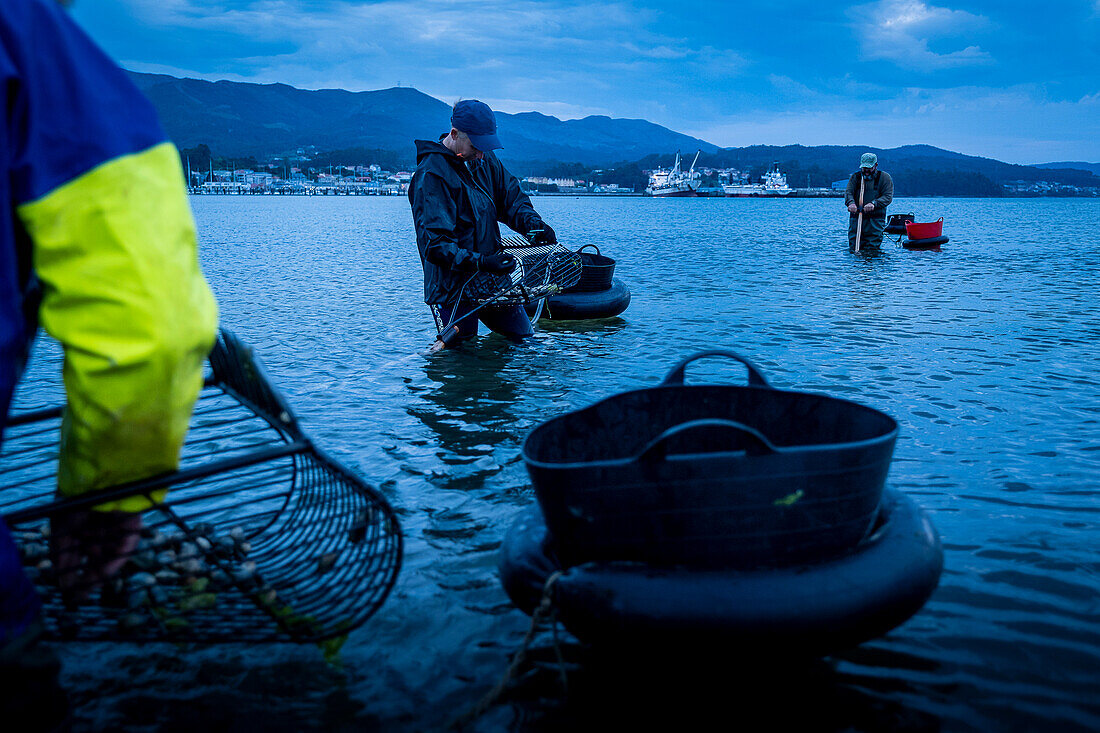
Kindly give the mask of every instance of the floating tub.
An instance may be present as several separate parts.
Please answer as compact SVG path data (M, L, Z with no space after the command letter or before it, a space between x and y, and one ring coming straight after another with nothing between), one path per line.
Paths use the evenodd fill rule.
M921 240L939 237L942 235L943 221L943 216L936 221L927 223L918 223L906 220L905 225L907 237L911 240Z
M820 560L849 550L869 533L875 521L897 434L897 422L886 414L851 401L828 396L772 388L751 362L732 352L708 350L678 363L659 386L625 392L542 423L527 436L522 453L548 526L558 542L559 556L565 568L592 561L636 561L654 564L748 569ZM684 370L689 363L709 355L733 359L747 366L749 385L685 385Z

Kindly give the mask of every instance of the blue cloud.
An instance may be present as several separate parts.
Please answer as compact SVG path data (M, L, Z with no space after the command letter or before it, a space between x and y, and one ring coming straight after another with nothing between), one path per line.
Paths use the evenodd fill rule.
M951 50L936 51L929 45L938 40L966 38L989 23L985 17L958 10L934 6L914 0L880 0L876 3L850 8L849 14L866 58L888 60L903 68L921 71L961 68L990 63L991 56L976 45L959 46L957 41ZM862 32L869 25L873 30Z
M477 96L508 112L534 110L563 117L593 114L645 118L726 146L759 143L862 143L884 146L926 143L1018 162L1065 158L1100 160L1097 112L1100 16L1096 0L1062 4L1058 13L1036 13L1032 0L1005 0L996 4L974 0L879 0L844 3L697 0L673 5L652 0L620 0L606 4L566 0L423 0L367 2L280 0L76 0L74 16L125 67L201 78L284 83L306 88L378 89L400 84L414 86L445 101Z

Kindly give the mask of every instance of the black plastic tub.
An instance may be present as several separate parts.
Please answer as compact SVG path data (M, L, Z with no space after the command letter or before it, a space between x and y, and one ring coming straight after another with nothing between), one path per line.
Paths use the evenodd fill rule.
M898 430L896 420L870 407L830 396L771 388L754 364L731 351L704 351L677 365L659 386L622 393L540 424L527 436L522 454L564 567L592 561L639 561L657 565L740 568L779 567L817 560L844 552L860 542L874 523ZM722 356L743 362L748 367L749 385L684 385L684 367L704 356Z
M566 293L585 292L599 292L611 288L615 268L616 260L601 254L597 245L589 244L581 247L577 251L581 258L582 266L581 276L577 283L565 290ZM590 247L594 249L595 253L584 251Z
M884 233L889 234L906 234L907 232L905 225L906 221L915 221L915 215L911 213L905 214L896 214L890 215L884 229Z

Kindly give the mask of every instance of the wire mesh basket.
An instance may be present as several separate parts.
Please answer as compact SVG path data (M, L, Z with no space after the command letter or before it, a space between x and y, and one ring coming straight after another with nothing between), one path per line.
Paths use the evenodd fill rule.
M211 370L195 408L178 471L66 500L55 497L61 407L16 414L9 419L0 456L0 509L15 538L26 570L40 593L47 636L60 639L210 642L273 641L316 642L340 636L364 623L382 604L397 580L402 556L402 538L395 512L381 494L318 450L303 433L288 405L268 383L250 349L223 329L209 357ZM102 583L64 558L67 533L82 522L103 523L104 513L87 510L105 501L134 496L157 497L167 488L164 500L141 514L126 515L126 527L107 526L105 541L121 542L120 533L130 539L120 558L121 570ZM94 527L83 526L82 537L95 545Z
M522 237L504 237L502 241L505 252L514 256L518 265L510 274L497 274L484 272L476 274L466 286L466 298L479 304L492 303L502 305L529 304L558 293L574 285L580 280L583 269L581 256L558 243L541 245L533 243Z

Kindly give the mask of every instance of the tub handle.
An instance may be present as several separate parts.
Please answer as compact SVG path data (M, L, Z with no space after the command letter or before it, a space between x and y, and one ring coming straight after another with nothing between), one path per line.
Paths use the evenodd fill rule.
M590 247L594 248L597 255L601 255L599 247L594 244L590 243L580 247L575 251L579 254L583 252L586 248Z
M661 383L661 386L678 385L683 385L685 381L685 369L687 365L701 358L712 356L723 356L740 362L746 366L748 373L748 382L750 386L771 388L771 386L760 372L756 365L748 359L734 352L726 350L709 350L696 353L684 359L672 369Z
M666 441L674 437L702 428L721 428L729 430L750 438L749 445L746 449L747 455L760 455L776 453L777 449L761 432L742 423L730 420L713 418L688 421L672 427L666 430L646 446L636 457L636 461L654 461L663 459L667 456Z

